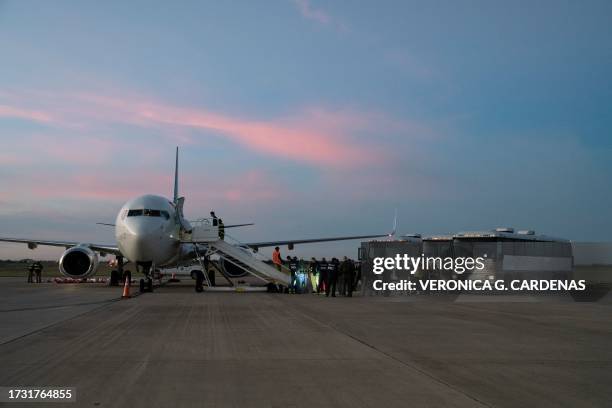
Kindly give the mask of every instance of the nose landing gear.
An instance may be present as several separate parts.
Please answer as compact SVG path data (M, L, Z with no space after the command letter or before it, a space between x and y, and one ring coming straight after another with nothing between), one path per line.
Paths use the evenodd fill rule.
M151 275L151 269L152 263L148 262L146 263L137 263L136 267L138 272L138 266L142 267L142 272L145 276L145 278L140 279L139 286L140 293L149 292L153 292L153 279Z
M142 293L147 292L153 292L153 282L152 278L149 277L145 279L140 279L139 287L139 291Z

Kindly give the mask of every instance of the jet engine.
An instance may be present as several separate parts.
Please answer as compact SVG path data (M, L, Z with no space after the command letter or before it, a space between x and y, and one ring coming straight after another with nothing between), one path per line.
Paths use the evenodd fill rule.
M219 261L227 274L231 277L233 278L237 278L245 276L248 274L245 270L228 261L224 258L221 258Z
M92 275L96 272L98 265L98 254L85 245L78 245L65 251L60 258L59 265L60 272L64 275L71 278L86 278Z

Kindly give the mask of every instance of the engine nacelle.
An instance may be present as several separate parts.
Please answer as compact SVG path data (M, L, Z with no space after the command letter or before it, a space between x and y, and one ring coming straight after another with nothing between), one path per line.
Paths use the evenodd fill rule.
M95 252L85 245L78 245L65 251L60 258L59 265L60 272L64 275L71 278L86 278L92 275L96 272L99 262L97 253Z
M229 277L236 278L243 277L247 275L248 274L245 270L226 260L225 258L221 257L222 258L218 261L223 265L221 265L222 267L229 276Z

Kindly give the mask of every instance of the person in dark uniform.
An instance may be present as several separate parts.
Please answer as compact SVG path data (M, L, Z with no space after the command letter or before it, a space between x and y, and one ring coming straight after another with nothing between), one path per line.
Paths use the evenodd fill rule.
M345 280L344 269L343 267L344 261L339 263L337 274L337 283L338 291L341 296L346 296L345 285ZM343 258L346 259L346 256Z
M327 262L325 257L323 257L321 262L319 265L320 272L319 276L319 280L317 290L318 293L322 293L327 292L328 282L328 262Z
M354 264L355 268L354 268L356 276L355 277L353 288L356 289L360 283L361 279L362 279L361 262L355 262Z
M339 291L340 295L345 296L346 296L346 292L345 277L347 274L347 269L348 267L347 262L347 258L348 257L344 256L342 261L339 266L339 271L338 275L339 275L338 281Z
M214 211L212 211L211 210L210 215L212 219L212 224L213 226L217 226L218 224L218 220L217 216L216 216Z
M292 274L290 270L290 265L292 261L292 260L291 256L287 256L285 261L284 265L290 272L290 281L285 291L285 293L291 293L292 287L292 283L293 279L292 278Z
M343 284L344 285L343 292L347 297L352 297L352 293L354 289L355 283L355 266L352 260L348 259L345 255L343 262L341 266L341 270L344 277Z
M297 281L296 283L298 267L299 264L296 256L292 258L288 256L287 258L289 266L290 272L290 276L289 293L297 293Z
M225 232L225 228L223 222L221 218L218 219L219 239L224 240Z
M328 265L328 285L326 289L326 295L328 298L331 292L331 297L336 297L336 290L337 280L338 276L339 262L336 258L332 258L332 261Z
M33 280L34 274L34 263L31 263L27 269L28 270L27 283L32 283L35 281Z
M34 268L35 282L37 283L41 283L42 279L41 278L43 267L42 263L39 261L38 261L33 264Z

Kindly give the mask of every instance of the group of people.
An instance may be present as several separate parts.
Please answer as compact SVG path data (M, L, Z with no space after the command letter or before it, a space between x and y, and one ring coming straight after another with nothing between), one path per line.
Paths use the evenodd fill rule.
M360 278L357 264L351 259L344 256L342 263L336 258L332 258L329 263L324 257L320 262L313 257L310 263L311 272L314 276L318 276L316 293L325 293L325 295L335 297L337 288L340 295L351 297L354 290Z
M43 266L41 262L39 261L34 261L28 268L28 275L27 282L30 283L41 283L42 281L42 274Z
M354 290L360 278L360 269L357 263L345 256L342 261L333 258L328 262L325 257L319 261L313 257L310 261L298 260L298 258L287 256L285 264L283 264L279 247L276 247L273 252L272 261L278 271L282 271L283 267L288 268L290 275L290 283L288 289L288 293L301 293L314 292L320 294L335 297L337 292L341 295L351 297Z

